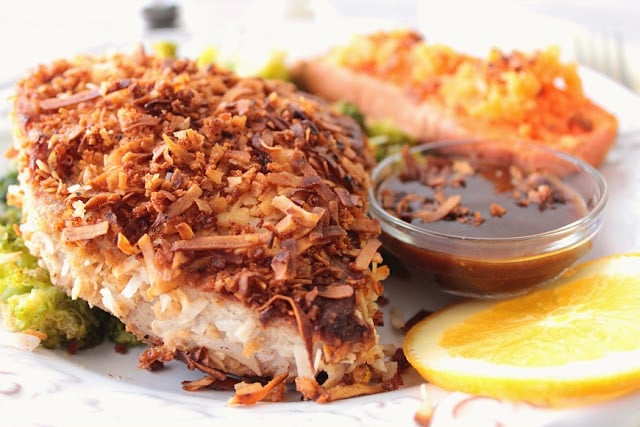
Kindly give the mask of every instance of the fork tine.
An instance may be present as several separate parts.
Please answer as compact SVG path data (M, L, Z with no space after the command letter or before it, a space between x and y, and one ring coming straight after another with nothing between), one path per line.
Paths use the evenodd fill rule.
M610 39L607 33L603 29L594 36L595 40L595 45L593 46L596 51L596 55L598 67L597 69L604 74L610 77L616 78L612 59L611 58Z
M588 63L583 41L580 36L574 36L573 40L573 44L574 54L577 61L582 65L586 65L590 66Z
M622 34L618 32L619 33L614 34L615 49L617 58L618 69L619 77L619 81L626 86L630 88L631 84L630 79L627 71L628 69L626 61L624 39Z
M605 70L607 75L619 81L620 79L619 71L618 66L618 53L616 49L616 45L615 41L611 35L607 32L600 32L600 37L602 41L602 53L604 58Z
M609 30L601 30L596 33L587 35L583 34L577 35L574 39L573 45L575 57L580 64L587 66L608 76L629 87L630 83L625 56L624 43L622 35L615 31Z

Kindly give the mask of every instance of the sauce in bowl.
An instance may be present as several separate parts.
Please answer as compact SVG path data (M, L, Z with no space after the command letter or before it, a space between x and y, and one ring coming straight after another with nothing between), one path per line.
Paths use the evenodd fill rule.
M521 293L554 277L587 253L591 247L591 239L600 227L603 207L606 201L606 185L597 171L579 160L544 148L528 147L520 154L511 146L493 144L488 151L486 142L450 142L427 144L386 159L374 170L372 191L370 197L372 215L381 221L383 246L411 270L417 270L426 282L436 284L447 292L476 297L495 297ZM543 155L531 156L531 150L544 150Z

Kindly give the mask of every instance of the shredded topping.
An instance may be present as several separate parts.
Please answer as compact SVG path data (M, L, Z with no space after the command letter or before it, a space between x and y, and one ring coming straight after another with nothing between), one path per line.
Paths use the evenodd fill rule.
M109 227L109 223L106 221L102 221L94 224L85 225L76 227L65 228L62 233L64 239L70 241L86 240L93 239L99 236L105 235L108 231Z
M279 386L284 384L284 380L288 378L288 373L282 373L274 378L265 385L258 383L238 383L236 386L236 393L228 402L229 405L248 404L252 404L263 400L275 389Z
M559 47L555 46L532 53L518 51L504 52L493 48L485 58L468 55L441 44L429 43L414 31L396 30L354 36L350 44L333 48L325 60L338 65L401 87L418 99L426 100L473 122L481 121L510 127L517 136L552 142L560 135L577 135L591 132L594 126L590 112L585 106L582 84L575 63L561 63Z
M285 318L296 324L311 356L313 336L327 335L335 345L354 337L374 344L373 325L366 321L376 314L370 302L383 292L378 281L385 278L389 269L379 268L379 224L367 216L367 190L373 157L356 122L331 112L322 101L299 91L291 84L254 78L243 79L215 67L199 68L194 61L157 59L140 50L128 56L120 53L102 57L81 57L40 66L18 84L14 111L22 138L18 138L19 165L29 185L60 200L66 208L55 225L69 244L82 244L86 250L100 252L109 247L124 257L133 256L143 260L150 282L149 299L183 286L194 286L237 300L260 311L262 322Z
M267 233L246 233L248 234L232 235L204 236L195 238L188 240L180 240L175 242L172 247L173 251L188 250L201 250L224 249L239 249L252 247L267 244L272 238L271 234Z

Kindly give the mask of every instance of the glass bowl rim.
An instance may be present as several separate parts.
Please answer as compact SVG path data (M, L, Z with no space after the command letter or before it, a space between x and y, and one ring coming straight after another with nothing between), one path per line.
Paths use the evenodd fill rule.
M577 167L588 175L595 183L600 192L599 198L584 216L563 226L539 233L505 237L471 237L434 231L412 224L392 215L382 208L376 196L378 175L385 169L401 160L402 153L398 152L386 157L374 167L371 173L371 181L368 191L369 207L370 215L381 222L381 227L384 231L385 223L411 236L417 236L421 238L431 238L436 240L457 241L466 244L476 243L481 244L489 243L503 245L509 245L515 243L542 241L570 235L588 227L602 216L608 197L608 190L606 181L601 173L593 166L576 156L536 143L512 143L510 149L517 150L518 145L528 148L548 153ZM422 143L409 149L411 154L419 153L454 145L478 144L501 141L497 140L453 139ZM584 236L583 240L589 238L595 231L590 236Z

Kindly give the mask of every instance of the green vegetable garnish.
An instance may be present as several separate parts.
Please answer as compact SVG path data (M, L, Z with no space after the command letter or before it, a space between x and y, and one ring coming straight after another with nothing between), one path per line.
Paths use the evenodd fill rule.
M71 349L92 347L103 341L102 323L107 314L101 310L92 308L84 301L71 299L61 290L51 284L48 272L37 265L37 259L31 255L25 247L21 238L16 234L13 224L0 225L0 245L3 261L0 265L0 307L4 322L8 329L18 331L32 330L47 334L41 343L45 348L55 348L66 345Z
M367 130L365 123L364 115L361 112L355 105L345 101L336 101L333 106L340 114L346 115L354 119L365 133Z
M17 170L13 170L0 179L0 224L7 224L18 223L21 215L19 209L13 206L7 206L7 193L9 186L17 184Z
M51 284L48 271L38 265L38 259L30 254L21 237L17 234L15 226L20 222L20 212L17 208L7 205L6 194L9 186L17 183L16 173L13 171L0 179L0 310L5 327L12 331L36 331L46 335L41 344L47 348L65 347L70 351L92 347L104 341L105 337L116 343L131 346L139 344L138 340L131 334L125 331L124 325L116 318L96 307L90 307L87 302L77 299L72 299L62 290Z
M176 58L177 54L177 47L176 43L169 41L158 41L153 44L152 47L154 54L160 58Z
M199 55L196 60L197 65L201 67L207 66L216 62L218 58L218 52L216 48L212 46L207 46Z
M388 156L401 150L404 145L413 145L417 142L415 139L388 121L378 121L366 123L363 115L356 105L343 101L334 102L334 108L340 113L352 117L364 131L368 138L369 144L374 148L376 160L379 161Z
M265 65L255 73L256 76L270 79L274 79L286 81L291 80L286 62L286 52L279 50L274 50L270 55Z
M399 151L405 145L415 145L415 139L392 124L388 121L377 121L368 125L366 130L369 142L375 150L376 160L379 161L392 154Z
M127 347L132 347L141 344L136 337L125 329L125 325L117 318L112 316L108 316L105 320L104 325L104 329L108 340L117 344L123 345Z

